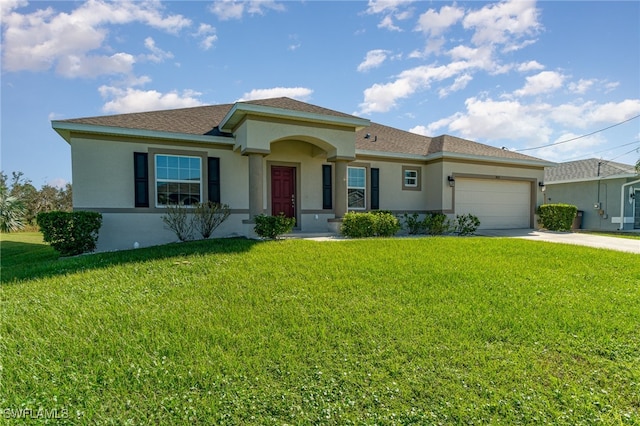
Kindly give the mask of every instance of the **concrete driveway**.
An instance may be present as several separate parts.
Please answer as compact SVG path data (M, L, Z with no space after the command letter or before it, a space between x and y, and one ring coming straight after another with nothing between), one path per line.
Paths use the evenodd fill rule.
M529 229L514 229L512 230L479 230L475 233L480 236L511 237L539 241L579 245L620 251L640 254L640 240L605 236L593 234L564 232L544 231Z

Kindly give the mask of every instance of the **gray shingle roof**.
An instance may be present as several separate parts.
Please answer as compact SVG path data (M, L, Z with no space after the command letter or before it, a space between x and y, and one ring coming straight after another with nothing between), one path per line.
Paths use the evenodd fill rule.
M594 158L589 159L559 163L557 166L545 168L545 174L544 181L547 183L563 181L589 180L592 179L605 178L613 176L635 174L634 166L610 161L609 162Z
M428 137L420 135L372 122L370 126L356 132L356 149L386 153L425 155L435 154L441 152L529 161L539 161L541 159L447 135ZM167 110L59 120L60 122L130 129L184 134L189 135L214 135L219 134L217 127L234 104L216 105ZM355 119L355 116L284 97L247 101L246 103L282 109ZM370 134L371 138L365 138L365 134Z

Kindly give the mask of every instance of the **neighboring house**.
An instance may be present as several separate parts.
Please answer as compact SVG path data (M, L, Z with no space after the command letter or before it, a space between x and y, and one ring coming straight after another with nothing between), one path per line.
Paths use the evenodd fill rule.
M346 211L389 210L397 214L443 212L449 215L472 213L480 218L482 228L534 228L534 210L544 199L538 185L544 178L544 167L553 164L536 158L446 135L432 138L373 123L365 119L287 98L276 98L230 104L55 121L51 125L71 146L74 209L102 212L103 220L97 250L131 248L135 242L145 246L175 241L175 237L161 221L165 204L179 202L187 204L209 200L229 204L232 215L216 231L215 236L252 235L255 215L284 213L295 218L298 232L336 232Z
M576 205L579 211L583 211L581 228L593 230L625 230L640 229L640 177L636 173L634 166L592 158L585 160L566 162L545 169L545 202L552 203L563 203Z

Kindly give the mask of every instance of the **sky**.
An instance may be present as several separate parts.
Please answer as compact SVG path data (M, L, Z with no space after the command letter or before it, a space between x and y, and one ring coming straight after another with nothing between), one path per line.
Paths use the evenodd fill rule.
M593 158L634 164L640 156L640 1L383 1L135 1L48 1L0 0L1 21L1 169L6 175L19 170L38 187L47 184L59 186L72 181L70 147L51 127L51 120L197 106L283 96L366 118L378 123L429 136L448 134L556 162Z

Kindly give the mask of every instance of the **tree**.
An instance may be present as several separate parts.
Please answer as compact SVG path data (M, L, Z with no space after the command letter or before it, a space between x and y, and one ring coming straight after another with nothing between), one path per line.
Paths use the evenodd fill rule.
M637 161L635 167L637 175L638 174L640 174L640 159L637 160L639 161Z
M8 208L15 203L19 204L21 208L15 211L23 213L20 222L24 225L36 225L36 218L38 213L54 211L72 211L72 188L71 184L67 183L64 188L59 189L50 185L43 185L39 191L29 179L25 178L23 172L12 172L11 179L4 173L0 172L0 191L4 191L3 208Z

